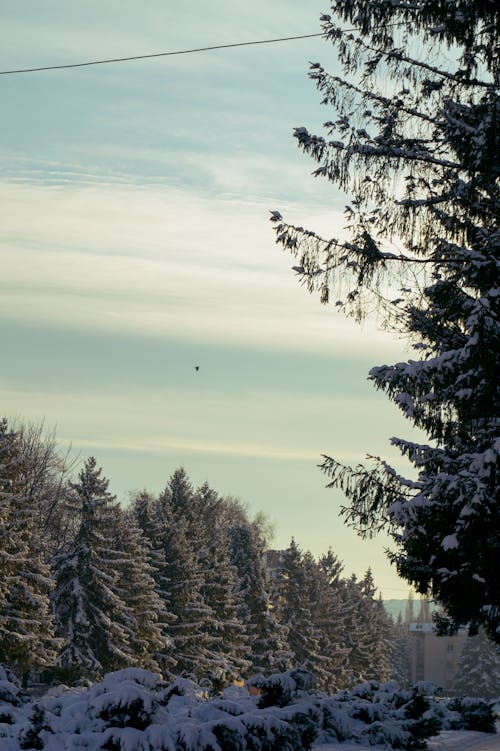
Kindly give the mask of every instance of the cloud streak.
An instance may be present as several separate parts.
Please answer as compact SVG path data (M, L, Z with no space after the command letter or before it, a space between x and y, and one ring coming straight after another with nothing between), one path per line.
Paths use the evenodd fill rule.
M143 332L151 336L198 339L287 348L324 349L332 347L348 350L360 345L353 338L354 325L303 292L290 271L293 260L275 248L272 230L267 221L268 209L263 203L200 196L190 191L161 187L106 184L53 186L0 184L0 196L5 214L0 309L4 318L44 321L48 324L122 332ZM397 348L386 335L372 331L358 334L368 348ZM341 213L308 210L308 219L315 225L332 221L341 225Z
M191 368L186 371L184 388L147 388L127 385L92 391L81 386L69 392L13 388L0 390L3 403L10 405L9 414L13 417L26 412L34 419L46 419L51 415L58 415L58 433L61 441L71 443L80 449L95 452L101 449L160 455L195 453L224 457L233 456L300 461L316 464L325 452L347 463L361 462L366 454L359 450L359 431L363 430L366 450L373 452L384 451L384 457L401 467L401 457L395 449L388 450L388 432L382 435L378 429L384 413L382 403L372 404L370 399L345 394L279 392L271 388L252 388L244 383L233 393L222 383L218 391ZM385 431L399 432L404 419L395 413L385 424ZM332 419L325 419L325 400ZM224 367L214 375L215 381L223 375Z

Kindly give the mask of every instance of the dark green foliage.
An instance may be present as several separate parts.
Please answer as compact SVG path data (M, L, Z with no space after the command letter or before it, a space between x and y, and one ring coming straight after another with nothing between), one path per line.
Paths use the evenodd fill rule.
M248 658L250 651L249 638L246 626L239 617L242 597L237 587L237 570L231 559L231 550L227 530L224 523L223 508L224 502L208 484L204 483L197 491L193 500L194 511L198 519L203 519L204 534L193 539L193 543L198 545L198 562L201 569L205 574L201 590L204 601L210 608L212 613L210 628L213 636L217 638L217 651L224 666L224 682L229 683L247 673L250 666Z
M348 687L368 679L388 679L390 675L391 642L394 629L380 599L375 598L376 591L370 570L360 582L353 576L346 580L340 577L342 565L331 551L316 562L310 553L304 554L292 539L291 547L284 552L282 568L274 593L275 608L278 618L288 631L288 643L293 655L292 663L314 673L319 689L327 691Z
M236 585L236 570L230 560L230 548L224 514L224 500L205 483L195 491L184 469L180 468L174 472L158 502L158 509L162 530L163 572L166 582L165 595L168 607L176 619L167 625L167 633L173 641L177 674L209 679L214 691L219 691L246 671L249 664L246 658L249 648L245 625L237 618L241 602Z
M217 656L216 648L217 636L211 633L210 622L212 611L203 598L202 589L204 582L204 573L198 564L198 551L191 534L197 523L192 510L193 489L184 470L180 469L173 474L166 489L160 498L160 510L163 529L163 551L165 562L164 572L168 581L167 596L170 610L175 616L175 620L168 624L168 636L172 639L176 663L176 671L178 675L199 678L205 677L216 683L223 682L223 667Z
M87 460L76 481L67 487L59 509L69 517L61 523L67 533L52 564L56 587L52 598L60 640L58 662L47 661L41 674L42 682L74 684L95 679L111 669L134 665L160 671L169 680L176 674L194 678L210 692L218 692L242 675L271 674L294 663L314 673L319 689L330 691L376 675L385 675L387 634L381 603L376 600L374 582L369 572L362 581L342 578L342 565L331 550L317 561L309 552L303 553L294 542L283 554L283 570L271 581L264 563L265 525L260 518L250 522L241 503L221 497L206 484L195 490L182 468L175 472L158 500L143 490L134 500L131 509L124 511L108 491L108 484L94 458ZM3 502L0 506L0 534L7 543L0 551L0 562L4 562L4 578L0 580L0 605L4 603L12 564L7 545L24 545L23 538L7 537L20 462L18 437L5 424ZM268 687L270 707L286 702L283 686ZM55 642L49 630L45 646L37 630L32 636L40 649ZM0 679L0 691L9 691L9 679ZM116 726L129 723L126 710ZM10 703L22 701L20 690ZM140 704L129 709L139 715ZM4 717L14 717L8 709Z
M371 745L383 744L390 748L419 749L426 747L425 739L437 733L443 726L443 707L436 700L436 688L430 684L417 684L408 690L401 690L395 682L384 684L373 681L358 685L350 692L343 692L333 697L333 701L339 700L343 703L351 699L352 703L346 707L350 717L367 725L362 735ZM359 701L352 701L352 697L357 697Z
M246 727L245 742L247 751L308 751L311 747L311 743L307 742L308 734L302 735L299 729L294 726L293 716L290 721L284 722L276 722L269 727L268 723L261 724L249 722Z
M159 505L156 499L144 489L133 498L130 514L134 517L141 531L146 542L148 563L150 568L150 574L154 581L154 590L160 601L160 609L158 613L158 622L160 626L161 634L165 642L164 647L155 650L154 656L165 676L173 676L175 672L175 659L173 655L172 643L168 633L170 624L176 620L175 614L171 612L170 591L170 580L168 574L168 564L165 557L164 522Z
M127 513L116 518L116 530L113 542L117 552L117 591L128 607L128 612L124 623L127 633L131 655L130 663L152 670L158 670L160 665L164 666L166 653L170 651L171 644L166 633L166 625L171 619L171 615L167 612L165 603L156 590L153 563L148 540L140 529L133 514Z

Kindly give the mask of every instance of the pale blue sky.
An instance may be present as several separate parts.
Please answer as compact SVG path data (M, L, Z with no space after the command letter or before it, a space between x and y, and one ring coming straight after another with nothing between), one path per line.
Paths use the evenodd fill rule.
M218 491L239 496L255 511L263 510L276 524L275 546L285 547L293 534L300 545L318 554L332 546L350 572L361 574L371 564L377 583L387 597L405 596L407 589L384 560L382 539L363 543L337 519L341 496L324 488L325 478L316 467L322 451L352 463L373 452L396 458L388 440L394 434L408 435L410 427L365 379L370 366L407 357L404 346L368 323L362 330L305 293L291 270L294 261L275 246L268 211L278 209L293 221L334 236L342 235L344 196L309 175L315 166L296 147L291 130L303 124L317 130L328 115L307 75L309 61L319 60L327 67L335 66L333 49L319 38L284 43L85 68L0 77L2 108L0 193L2 274L0 278L1 352L0 397L4 413L57 426L58 439L86 455L95 454L120 499L134 488L162 489L175 467L183 464L196 485L206 480ZM67 63L319 32L319 16L329 3L282 0L236 4L227 0L200 0L190 3L91 0L78 4L60 0L4 0L0 9L0 69Z

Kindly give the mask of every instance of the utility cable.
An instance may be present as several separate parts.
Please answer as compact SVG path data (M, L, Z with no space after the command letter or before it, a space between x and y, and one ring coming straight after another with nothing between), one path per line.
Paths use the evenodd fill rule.
M327 38L326 34L323 32L311 34L291 36L287 37L210 46L183 50L123 57L88 61L79 63L65 64L18 69L4 70L0 71L0 75L8 75L76 68L147 59L188 54L239 47L276 43L310 38L321 37ZM360 31L357 27L337 30L342 33ZM395 22L382 25L387 27L404 25L404 22Z
M0 71L0 75L7 75L45 71L75 68L114 63L147 59L179 55L223 49L263 44L268 44L308 38L324 36L322 32L313 34L270 39L203 47L177 51L131 56L127 57L106 59L77 63L36 67L30 68L6 70Z

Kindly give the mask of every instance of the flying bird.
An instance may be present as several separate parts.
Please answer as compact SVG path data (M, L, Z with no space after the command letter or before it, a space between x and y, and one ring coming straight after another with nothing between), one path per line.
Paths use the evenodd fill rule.
M197 365L195 367L195 371L199 371L199 367L201 366Z

